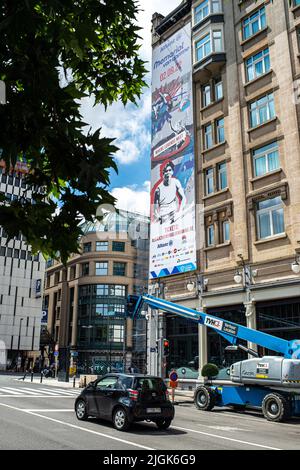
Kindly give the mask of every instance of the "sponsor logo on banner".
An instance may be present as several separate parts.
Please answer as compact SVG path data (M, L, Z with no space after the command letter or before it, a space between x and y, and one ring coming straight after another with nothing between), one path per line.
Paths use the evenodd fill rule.
M195 198L195 181L193 101L191 24L189 23L163 43L156 46L153 51L152 86L152 133L151 156L151 230L150 253L150 278L162 277L196 270ZM165 256L161 269L157 269L153 258L153 254ZM166 256L165 248L169 245L177 256ZM184 243L192 247L190 251L178 252Z
M215 329L217 329L221 331L223 326L223 321L207 316L205 319L205 320L204 324L211 327Z

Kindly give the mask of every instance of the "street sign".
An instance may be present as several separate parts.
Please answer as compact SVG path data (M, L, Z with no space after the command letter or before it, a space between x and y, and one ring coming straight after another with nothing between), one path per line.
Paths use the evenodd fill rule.
M171 371L170 375L169 376L170 381L176 382L178 379L178 375L176 371Z
M78 355L78 351L71 351L71 357L77 357Z
M58 356L59 354L58 350L57 352L56 350L54 353L54 356Z

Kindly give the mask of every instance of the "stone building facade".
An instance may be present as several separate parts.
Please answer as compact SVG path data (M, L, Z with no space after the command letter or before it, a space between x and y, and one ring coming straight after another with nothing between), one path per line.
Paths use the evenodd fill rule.
M166 17L158 14L153 15L153 48L188 23L192 23L192 33L196 178L196 201L203 209L201 222L197 230L197 238L202 244L197 252L198 272L162 278L156 287L165 298L240 323L286 338L300 338L300 143L299 138L300 116L300 2L296 0L242 0L185 0ZM169 366L185 365L196 355L200 355L200 365L212 360L219 365L239 358L224 355L224 342L212 332L181 320L166 316L164 328L170 343Z

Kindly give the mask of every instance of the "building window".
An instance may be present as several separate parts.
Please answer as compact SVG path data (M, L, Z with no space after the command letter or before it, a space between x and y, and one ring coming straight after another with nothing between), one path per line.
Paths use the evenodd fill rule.
M121 242L113 241L112 244L112 250L114 251L121 252L125 252L125 242Z
M200 22L209 15L209 0L206 0L202 2L197 6L195 7L194 14L194 23L197 24Z
M250 123L251 127L255 127L264 123L270 120L275 117L274 96L272 92L251 103L250 106Z
M109 341L115 343L122 343L124 340L124 326L122 325L109 325Z
M58 272L56 272L54 278L54 285L57 285L59 282L60 277L60 273Z
M214 191L214 172L213 168L210 168L206 170L205 175L205 181L206 195L212 194Z
M277 142L273 142L273 143L257 149L253 151L253 159L254 173L255 177L262 176L279 168L280 167L279 160L278 146Z
M223 84L221 79L217 79L219 80L215 80L215 100L217 101L223 98Z
M82 263L82 276L89 276L89 263Z
M114 262L113 265L113 275L116 276L125 276L126 274L126 263L118 262Z
M249 38L261 30L266 27L266 20L265 7L262 7L262 8L256 11L252 14L243 20L243 39L245 40Z
M282 200L280 196L274 198L262 201L257 203L257 217L258 239L264 239L280 234L284 233L284 212Z
M216 129L217 143L223 143L225 140L224 122L224 118L223 118L216 120Z
M228 221L223 221L222 224L222 239L223 243L225 243L230 241L230 222Z
M269 48L267 48L263 50L250 57L250 58L246 60L246 70L247 80L249 81L253 80L266 73L270 70L270 61Z
M212 147L213 145L213 133L212 126L211 124L204 126L204 135L205 145L205 149L208 149Z
M222 162L224 163L219 164L217 168L218 170L218 190L222 190L226 188L227 188L227 167L226 162Z
M222 32L220 31L213 31L213 51L216 52L220 52L223 50L222 41Z
M212 103L211 90L211 86L209 85L204 85L202 89L202 97L203 107L205 107Z
M97 241L96 244L96 251L108 251L108 241Z
M202 86L202 107L205 107L210 105L211 103L216 102L222 99L223 97L223 87L222 80L220 79L216 79L211 81L211 82L207 84Z
M214 225L209 225L207 228L207 246L213 246L214 244Z
M211 14L214 14L222 12L222 7L221 0L205 0L195 7L194 12L194 24L196 25Z
M211 46L211 34L209 33L195 43L196 51L196 61L200 61L204 59L206 57L211 54L212 51Z
M98 262L100 263L96 263L96 275L99 276L104 276L108 275L108 262Z
M91 252L92 248L92 246L91 242L87 243L84 243L83 246L83 251L84 253Z
M0 251L0 256L5 256L6 252L6 247L5 246L1 246Z

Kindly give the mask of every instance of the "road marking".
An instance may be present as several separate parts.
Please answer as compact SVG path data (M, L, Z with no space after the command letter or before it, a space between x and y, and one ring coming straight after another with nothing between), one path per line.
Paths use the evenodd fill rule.
M249 431L241 428L232 427L228 426L217 426L219 425L212 426L210 425L206 427L216 430L225 431L234 432L238 431L247 432Z
M20 394L16 395L17 394L11 395L7 394L5 395L1 395L0 393L0 398L45 398L49 399L54 398L70 398L74 399L75 397L68 395L63 396L61 395L54 395L56 396L50 395L38 395L38 394L33 396L28 394L24 395Z
M37 389L42 391L43 390L51 393L55 393L54 392L59 394L63 394L75 396L81 392L74 392L66 390L56 389L51 390L43 388L41 388Z
M23 387L22 389L26 391L25 393L26 393L43 394L51 396L55 395L57 396L61 396L61 395L53 390L50 391L45 389L39 389L33 392L32 389L30 389Z
M4 388L0 388L0 391L4 390L3 391L6 393L10 393L14 395L18 395L21 393L19 392L14 391L17 389L12 389L8 387L2 387Z
M175 429L191 432L204 435L215 438L232 441L235 442L252 446L254 446L271 450L283 450L278 448L263 445L250 442L227 437L208 433L186 428L176 426L172 426L170 429L174 428Z
M74 414L74 409L23 409L24 411L31 412L73 412Z
M95 431L79 426L68 423L46 416L41 415L37 413L23 409L18 408L11 405L0 403L0 406L2 406L18 411L26 413L26 414L35 416L69 427L86 432L96 435L114 440L120 442L136 447L147 450L155 450L155 449L148 447L123 439L115 437L102 433Z

